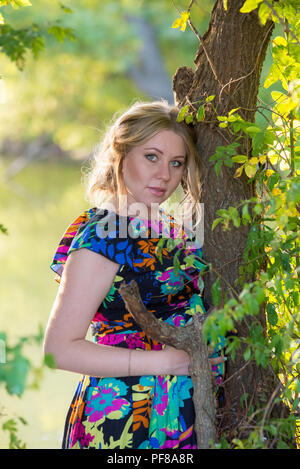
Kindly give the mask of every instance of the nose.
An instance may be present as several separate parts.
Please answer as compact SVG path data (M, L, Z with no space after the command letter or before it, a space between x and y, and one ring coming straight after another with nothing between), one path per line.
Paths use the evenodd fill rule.
M158 169L158 178L161 179L166 182L170 180L170 167L169 162L162 162L162 163Z

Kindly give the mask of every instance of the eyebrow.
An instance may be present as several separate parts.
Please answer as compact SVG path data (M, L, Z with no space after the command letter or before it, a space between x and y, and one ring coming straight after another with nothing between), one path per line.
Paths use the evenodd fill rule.
M163 154L163 152L159 149L155 147L151 147L149 148L145 148L145 150L154 150L161 154ZM178 155L173 157L174 158L183 158L184 160L186 159L186 155Z

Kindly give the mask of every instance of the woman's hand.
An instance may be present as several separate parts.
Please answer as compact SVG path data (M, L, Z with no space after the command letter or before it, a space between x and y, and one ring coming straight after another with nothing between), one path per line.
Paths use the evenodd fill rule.
M190 359L188 353L183 350L177 349L174 347L166 345L163 350L167 366L170 371L166 374L175 375L189 375L189 371ZM217 357L211 358L209 360L211 366L220 364L226 360L222 355Z
M189 375L189 366L190 362L189 355L183 350L177 349L174 347L166 345L162 351L164 355L167 371L167 372L163 374L178 375Z

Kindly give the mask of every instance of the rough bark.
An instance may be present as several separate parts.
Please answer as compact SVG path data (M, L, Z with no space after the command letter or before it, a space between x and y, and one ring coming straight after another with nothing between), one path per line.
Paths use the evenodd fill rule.
M216 403L214 397L212 372L208 357L209 357L208 346L202 341L203 314L196 314L193 318L192 323L180 328L170 325L159 320L150 312L146 309L140 297L138 286L134 280L128 285L122 283L119 290L127 309L132 315L134 319L140 326L152 339L185 351L189 354L190 360L190 365L189 370L193 383L193 399L195 410L195 431L197 439L197 449L208 449L211 443L215 441L216 434L215 425Z
M239 11L244 2L240 0L232 0L228 2L228 11L224 10L223 0L218 0L215 4L208 29L202 39L197 33L199 40L199 47L195 60L195 70L185 67L178 69L173 78L173 87L176 103L181 106L199 101L204 102L207 96L215 95L214 104L219 115L226 115L231 109L240 107L239 112L247 121L254 121L260 77L266 51L273 29L273 23L268 21L263 27L260 23L257 13L243 14ZM241 202L255 195L255 187L245 175L234 179L235 169L223 165L220 175L216 176L213 163L208 160L214 154L217 147L227 145L233 141L233 136L225 129L220 129L213 109L208 105L206 109L205 122L194 123L202 170L202 196L201 201L204 205L204 235L203 258L219 271L226 283L221 282L222 290L230 295L229 284L235 287L238 292L242 289L242 285L237 285L236 280L239 276L239 269L248 235L249 226L231 227L231 231L223 231L220 225L211 231L213 221L217 216L217 210L231 206L238 207ZM246 365L241 350L233 363L229 358L228 368L229 376L226 386L226 405L222 414L222 429L226 428L231 436L243 427L243 417L245 412L241 407L241 397L246 393L262 406L267 403L277 385L276 379L270 370L262 370L252 362ZM211 272L205 279L205 298L212 305L211 287L217 277ZM244 337L248 335L248 320L237 325L238 334ZM251 149L247 140L243 138L239 153L251 155ZM264 313L262 310L260 320L265 327Z

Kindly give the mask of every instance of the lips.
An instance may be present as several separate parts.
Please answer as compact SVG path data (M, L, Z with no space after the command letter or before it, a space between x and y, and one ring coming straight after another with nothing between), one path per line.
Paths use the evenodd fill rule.
M148 188L153 195L160 196L164 195L166 191L167 190L162 188L156 187L148 187Z

